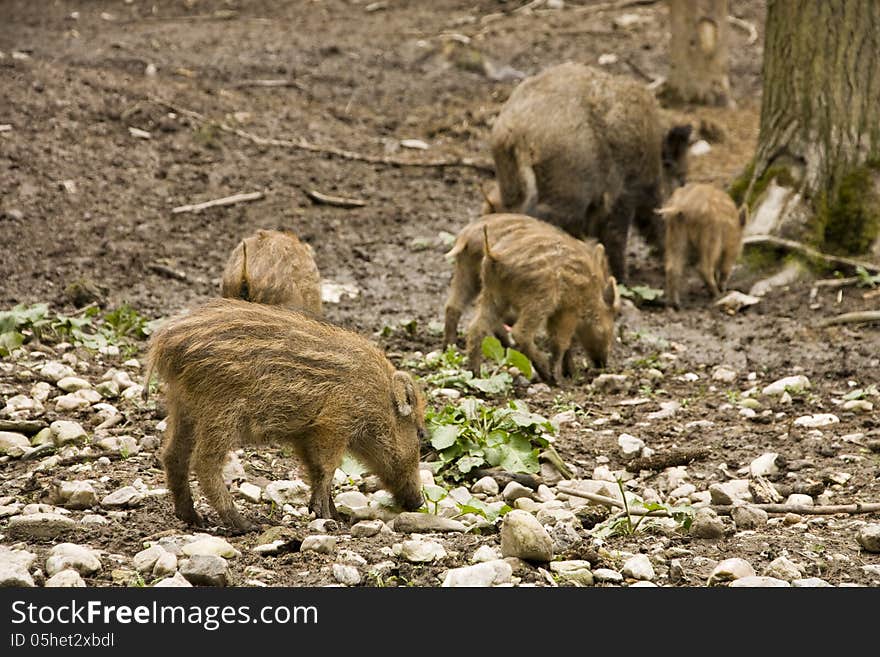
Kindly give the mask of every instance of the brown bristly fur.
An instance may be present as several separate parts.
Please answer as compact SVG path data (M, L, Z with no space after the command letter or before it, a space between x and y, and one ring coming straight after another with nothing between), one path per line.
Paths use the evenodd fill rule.
M319 517L336 517L331 495L332 477L347 450L372 469L405 507L412 510L422 505L418 472L419 438L425 434L424 396L409 374L397 371L380 349L363 337L310 316L284 308L229 299L216 299L167 322L151 338L147 371L156 370L165 383L168 418L162 459L178 517L191 524L202 523L194 508L188 478L191 460L202 491L227 525L242 530L253 528L237 511L221 476L225 455L236 446L270 441L291 444L306 468L312 489L310 508Z
M511 231L489 246L487 236L481 267L482 286L477 304L477 312L468 330L467 339L468 365L475 374L479 372L483 338L498 331L506 316L512 315L516 318L511 333L517 348L528 357L543 380L551 383L561 380L564 373L572 374L571 342L576 337L595 365L603 367L607 361L614 335L614 321L621 305L614 277L609 275L604 248L594 241L584 242L559 231L548 231L539 221L531 224L523 224L520 231ZM536 348L535 337L543 325L546 329L551 347L550 360Z
M497 187L483 194L497 212L526 213L561 227L576 237L596 237L605 246L613 275L624 282L626 269L625 254L630 225L634 222L650 242L659 243L662 238L653 212L686 175L686 153L691 126L676 126L664 134L655 97L635 80L569 61L551 67L521 82L512 92L493 125L490 143L496 170Z
M311 247L298 239L291 231L261 230L242 240L233 250L225 266L221 286L221 296L268 304L284 306L293 309L302 308L316 314L321 314L322 306L319 271L315 263Z
M694 263L710 294L715 298L724 290L728 279L741 250L743 226L745 221L745 213L739 213L733 200L721 189L709 184L691 183L675 191L665 206L657 212L665 218L666 228L665 262L667 302L675 308L680 308L680 291L682 275L686 265Z
M456 343L458 326L463 313L476 299L481 289L480 272L484 249L483 242L483 231L487 230L490 242L499 240L506 236L516 235L525 230L531 231L543 229L555 234L564 235L562 231L554 226L525 215L513 214L489 214L467 225L458 233L454 246L446 255L454 258L454 270L445 307L444 349L447 345ZM506 330L502 328L496 336L509 347Z

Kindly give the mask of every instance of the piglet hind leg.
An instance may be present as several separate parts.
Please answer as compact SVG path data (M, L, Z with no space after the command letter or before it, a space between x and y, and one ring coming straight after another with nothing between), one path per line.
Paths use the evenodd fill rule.
M195 509L189 480L190 462L194 445L194 433L195 427L185 407L180 403L169 400L168 407L167 429L165 435L165 442L161 455L161 459L166 475L166 480L172 496L176 516L188 525L200 527L205 523Z
M247 520L239 513L234 504L233 499L223 480L222 471L228 449L225 441L212 440L216 434L206 432L198 436L197 446L194 455L194 468L202 491L225 525L238 532L248 532L258 530L259 526Z

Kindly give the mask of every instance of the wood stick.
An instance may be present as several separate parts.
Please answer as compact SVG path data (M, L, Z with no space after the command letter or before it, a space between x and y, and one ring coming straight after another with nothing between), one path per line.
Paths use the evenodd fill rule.
M349 160L389 166L406 167L461 167L494 174L494 165L469 158L434 160L418 160L386 156L367 155L334 147L313 144L303 139L290 140L286 139L264 138L241 129L234 128L222 122L213 122L220 130L243 138L261 146L273 146L290 148L329 155ZM176 106L162 99L151 97L150 100L175 112L202 123L210 122L208 118L197 112Z
M323 194L315 190L308 190L304 193L311 199L317 203L335 206L345 208L349 208L364 207L367 202L362 200L328 195Z
M634 459L626 464L626 469L636 473L642 470L651 470L653 471L662 470L668 467L672 467L691 464L693 461L705 458L710 454L710 449L703 447L696 448L677 448L664 453L659 453L646 457Z
M727 19L729 24L744 31L748 34L747 44L750 45L754 44L758 39L758 32L754 24L750 23L750 22L728 14Z
M253 79L249 80L243 80L233 85L237 88L255 87L274 88L292 87L304 91L309 91L306 87L297 81L289 79Z
M742 241L743 245L750 245L761 244L775 246L800 253L810 258L815 258L834 265L852 268L862 267L869 272L880 273L880 266L868 262L841 256L836 256L824 253L799 242L770 235L762 234L745 236Z
M858 323L863 323L876 322L880 321L880 311L860 311L841 314L821 321L816 324L817 328L822 328L834 325Z
M859 503L836 505L810 505L770 504L749 504L749 506L761 509L770 514L781 514L794 513L805 515L864 514L880 512L880 503ZM605 496L583 492L571 487L558 485L557 491L576 497L587 499L612 508L625 508L622 501ZM669 513L663 510L648 511L644 509L630 508L630 515L669 515ZM735 507L731 505L708 505L720 515L729 515Z
M614 2L609 2L593 5L575 7L573 11L578 14L589 13L595 13L612 10L619 10L636 6L649 6L657 3L660 0L621 0Z
M147 264L148 269L165 277L183 281L188 281L188 276L183 272L178 271L166 265L156 262L152 262Z
M813 282L813 287L825 287L833 289L836 289L856 284L862 279L856 275L851 277L830 279L822 279Z
M249 193L241 193L213 200L195 204L179 206L172 209L172 213L175 214L190 212L198 212L204 209L221 206L225 206L259 199L263 198L263 192L253 192Z

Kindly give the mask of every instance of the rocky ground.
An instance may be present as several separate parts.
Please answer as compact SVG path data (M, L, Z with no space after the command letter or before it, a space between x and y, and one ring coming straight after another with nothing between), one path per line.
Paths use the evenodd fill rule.
M224 474L243 513L265 531L236 536L215 525L197 534L174 518L157 455L164 429L161 391L141 402L143 340L85 346L74 339L31 336L0 363L0 584L78 586L202 585L275 586L533 585L537 586L880 585L880 513L811 513L810 507L880 503L879 335L872 324L816 328L818 318L877 305L867 287L814 288L808 276L757 296L757 304L728 311L710 304L692 278L678 314L649 303L627 303L619 322L617 343L606 371L585 370L556 389L518 379L501 394L488 395L468 386L428 385L433 410L477 396L494 409L515 398L553 423L547 431L567 473L544 461L534 477L516 480L499 471L455 480L436 477L436 454L426 449L423 477L428 491L442 490L424 513L398 514L371 475L339 472L334 493L344 521L314 520L304 508L308 490L293 452L281 446L244 448L233 455ZM106 311L127 302L147 318L163 318L215 294L223 262L238 238L259 227L286 226L312 244L324 279L328 317L377 340L396 364L431 378L449 266L443 257L450 235L476 214L487 172L470 166L393 166L247 140L217 126L403 160L472 158L488 162L486 139L492 118L519 77L566 58L597 63L647 81L664 74L665 11L658 5L589 13L571 4L548 12L485 18L510 7L494 1L390 3L374 12L357 2L101 2L55 2L50 9L17 0L3 4L7 19L0 28L0 123L11 127L0 133L0 223L16 245L0 253L1 308L44 302L70 318L86 299ZM760 44L739 29L732 31L734 109L667 109L666 116L712 127L692 159L692 178L726 185L749 158L756 135L760 87ZM196 213L171 214L174 206L263 189L263 200ZM633 240L633 284L661 287L661 267ZM366 200L365 207L345 208L312 204L306 190ZM745 2L735 9L762 34L763 2ZM745 293L764 273L741 265L731 282ZM631 514L647 507L674 517L643 519L618 509L624 494ZM286 79L287 86L247 86L248 80ZM655 464L678 453L687 457L682 465ZM200 497L199 508L215 523L216 516Z

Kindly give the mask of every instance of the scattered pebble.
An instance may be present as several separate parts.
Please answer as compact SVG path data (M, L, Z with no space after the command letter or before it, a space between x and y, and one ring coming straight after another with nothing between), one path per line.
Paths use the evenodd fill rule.
M405 512L398 515L394 520L391 525L395 532L403 533L457 532L461 533L466 531L466 526L460 521L429 513Z
M222 587L226 586L231 582L231 578L227 562L224 558L219 556L198 554L180 562L179 573L191 584L197 586L211 586Z
M507 513L503 518L501 532L501 552L504 557L516 557L528 561L547 562L553 558L553 542L546 530L531 513L520 510L514 510Z
M803 577L803 572L801 568L785 556L780 556L771 562L764 571L764 575L787 581L791 581Z
M77 523L69 517L56 513L49 512L17 515L12 517L7 528L8 533L12 536L34 539L51 539L76 529Z
M718 563L712 571L708 579L708 585L711 586L747 577L755 577L755 572L750 563L743 559L739 558L729 558Z
M301 552L313 551L322 554L331 554L335 551L337 539L333 536L327 535L316 535L306 536L303 540L300 549Z
M523 498L527 498L531 499L533 495L533 491L529 488L515 481L510 481L505 487L502 493L503 498L509 503L512 503L518 499Z
M412 539L402 542L400 549L400 556L408 561L419 563L424 563L446 558L447 554L442 544L435 541L420 539Z
M721 538L724 534L724 524L722 520L712 508L705 507L697 510L690 528L690 535L696 538L711 539L716 539Z
M233 558L241 556L240 552L228 542L221 538L213 536L205 536L187 543L182 548L183 554L189 556L215 556L227 558Z
M810 380L805 375L796 375L787 377L777 380L763 388L762 394L766 396L776 396L788 391L799 392L811 388Z
M865 551L873 553L880 553L880 524L873 523L864 525L860 528L857 537L857 542Z
M44 586L48 588L79 588L86 587L86 584L79 572L73 569L67 568L56 573L46 580Z
M65 569L73 569L81 575L91 575L101 570L102 565L94 550L88 547L71 543L63 543L53 547L45 564L47 573L51 576Z
M757 529L766 525L769 517L766 511L760 508L750 505L740 505L731 510L731 514L737 530L752 530Z
M748 576L736 579L727 586L732 587L790 587L791 585L786 581L772 577L762 576Z
M560 579L578 586L586 587L594 585L594 574L590 571L590 562L582 560L570 560L568 561L554 561L550 563L550 571L558 575Z
M497 559L472 565L448 570L441 585L443 587L488 587L508 583L512 579L513 569L505 560Z
M332 565L332 572L336 581L347 586L356 586L360 584L362 580L361 572L355 566L337 563Z
M645 554L636 554L625 561L621 572L625 576L633 579L651 581L656 577L655 572L650 560Z

